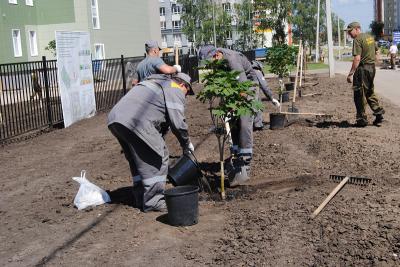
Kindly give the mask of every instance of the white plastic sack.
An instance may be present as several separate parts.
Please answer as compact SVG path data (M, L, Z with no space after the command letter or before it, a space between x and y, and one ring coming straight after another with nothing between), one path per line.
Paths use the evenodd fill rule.
M111 200L108 194L104 190L92 183L86 179L86 171L82 169L81 173L81 177L73 177L72 179L78 182L80 185L78 192L74 199L74 205L80 210L85 209L86 207L99 205L110 202Z

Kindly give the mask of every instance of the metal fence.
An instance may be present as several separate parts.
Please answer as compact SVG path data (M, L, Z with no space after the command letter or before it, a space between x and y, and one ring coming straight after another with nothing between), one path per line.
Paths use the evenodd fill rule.
M58 85L57 70L57 62L54 60L47 60L44 56L42 61L7 64L0 64L0 142L31 131L55 126L56 125L62 125L63 121L61 102ZM102 60L93 60L92 65L96 103L96 107L98 111L109 109L130 89L133 75L137 65L144 57L130 57L124 58L122 55L121 58L108 59ZM187 73L192 77L193 81L198 81L197 58L187 55L181 55L179 59L183 72ZM165 62L170 65L174 64L174 57L165 57Z

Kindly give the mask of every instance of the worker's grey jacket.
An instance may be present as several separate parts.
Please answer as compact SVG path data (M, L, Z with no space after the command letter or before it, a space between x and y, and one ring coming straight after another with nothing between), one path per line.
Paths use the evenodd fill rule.
M239 81L243 81L250 80L258 83L257 75L250 62L242 53L235 51L227 49L222 48L218 48L217 51L223 52L223 56L225 60L227 60L228 64L231 69L232 70L239 71L240 73L239 77Z
M269 99L270 100L274 99L273 98L272 92L268 86L268 85L264 77L263 73L259 70L255 70L259 84L259 86L262 91Z
M148 77L148 79L140 83L129 91L113 108L108 116L108 125L115 123L120 123L132 131L160 156L163 157L166 152L164 148L165 143L163 137L167 131L169 126L174 134L177 138L182 147L187 147L189 143L188 130L184 115L185 97L184 93L174 85L174 83L167 75L155 74Z

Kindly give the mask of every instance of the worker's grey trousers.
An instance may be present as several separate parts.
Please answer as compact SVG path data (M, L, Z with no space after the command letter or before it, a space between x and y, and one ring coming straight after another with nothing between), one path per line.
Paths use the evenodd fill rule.
M253 116L242 116L239 118L230 125L232 134L232 139L234 148L239 156L252 157L253 137Z
M169 155L166 146L164 146L164 157L161 157L156 153L133 132L124 126L118 123L114 123L108 126L113 135L117 138L123 149L125 156L129 163L131 172L135 186L140 185L144 188L133 188L138 192L142 192L142 207L143 211L157 210L165 206L164 193L166 178L168 171L168 163Z

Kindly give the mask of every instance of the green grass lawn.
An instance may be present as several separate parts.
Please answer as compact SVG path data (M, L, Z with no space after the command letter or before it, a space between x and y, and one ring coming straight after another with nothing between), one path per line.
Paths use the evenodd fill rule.
M307 66L307 70L327 69L329 66L327 64L321 63L308 63ZM265 74L267 74L271 73L270 69L271 69L270 65L264 65L264 69L263 69ZM296 66L295 66L291 68L291 72L294 71Z
M310 70L325 69L329 67L327 64L323 63L308 63L307 65L307 69Z

